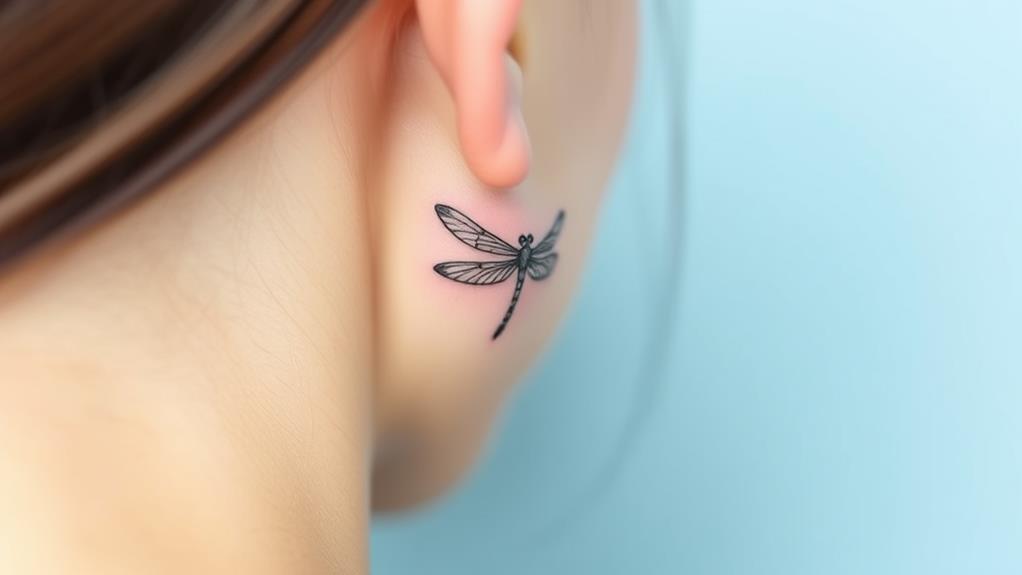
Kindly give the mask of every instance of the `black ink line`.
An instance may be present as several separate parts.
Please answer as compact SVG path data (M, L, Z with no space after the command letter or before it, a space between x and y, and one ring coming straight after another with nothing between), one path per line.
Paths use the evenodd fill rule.
M435 211L444 226L460 241L480 251L507 258L499 261L454 261L437 264L433 269L442 276L457 282L472 285L490 285L503 282L517 271L515 288L509 307L492 336L493 341L503 333L516 307L527 275L534 280L543 280L551 274L556 264L558 255L552 250L564 223L565 211L559 211L549 232L535 247L532 234L522 235L517 239L520 247L516 248L483 228L466 215L447 205L435 204Z

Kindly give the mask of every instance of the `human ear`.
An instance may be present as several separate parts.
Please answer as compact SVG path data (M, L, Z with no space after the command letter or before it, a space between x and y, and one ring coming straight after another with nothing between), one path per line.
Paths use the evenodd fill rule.
M521 81L518 66L506 51L516 27L523 0L416 0L415 4L427 52L447 87L454 103L459 140L466 163L478 180L493 188L510 188L521 182L528 172L530 160L530 142L522 114L519 94Z

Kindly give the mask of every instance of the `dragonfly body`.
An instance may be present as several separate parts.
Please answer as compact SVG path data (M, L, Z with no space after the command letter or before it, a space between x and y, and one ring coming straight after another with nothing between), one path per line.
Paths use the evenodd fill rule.
M557 260L557 254L552 251L564 221L564 211L559 212L551 229L539 244L532 246L533 238L531 234L518 236L519 248L514 247L486 230L457 210L446 205L436 204L435 210L442 223L456 238L477 250L507 258L499 261L455 261L438 264L433 268L439 275L458 282L473 285L490 285L503 282L516 272L516 282L510 305L491 339L495 339L502 334L508 323L518 302L527 276L537 281L545 279L552 273Z
M519 268L523 271L527 268L528 262L531 256L532 251L531 242L531 235L526 244L519 250L518 263Z
M524 268L519 268L514 292L509 306L501 322L493 334L492 339L496 339L504 330L514 311L520 296L524 283L526 272Z

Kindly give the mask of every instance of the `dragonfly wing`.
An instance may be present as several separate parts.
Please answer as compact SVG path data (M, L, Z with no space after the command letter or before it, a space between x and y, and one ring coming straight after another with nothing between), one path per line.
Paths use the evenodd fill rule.
M565 217L565 212L561 209L556 217L554 222L550 230L540 243L533 248L533 253L542 254L542 253L551 251L561 231Z
M538 257L530 258L527 267L528 275L535 280L542 280L549 276L552 272L556 264L558 255L555 253L551 253Z
M452 207L437 203L435 210L442 223L453 235L466 244L480 251L503 256L515 256L519 253L517 249L486 230L462 213Z
M433 267L435 271L446 278L462 283L476 285L487 285L499 283L507 279L517 268L517 259L503 261L487 262L464 262L460 261L440 263Z

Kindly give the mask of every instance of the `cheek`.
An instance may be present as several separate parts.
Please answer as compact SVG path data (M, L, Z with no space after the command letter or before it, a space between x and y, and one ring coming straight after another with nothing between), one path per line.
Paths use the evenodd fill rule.
M377 435L381 444L374 480L378 505L390 508L420 501L446 489L474 459L509 389L541 351L565 310L582 269L604 185L609 175L626 120L631 91L634 45L634 5L597 13L579 38L564 34L575 23L575 2L531 2L525 51L537 56L528 60L525 72L525 112L534 147L533 170L525 183L514 190L485 190L465 167L459 148L452 104L442 83L417 45L405 46L397 52L406 56L396 67L391 99L384 105L389 123L380 136L379 155L366 192L372 218L376 332ZM514 292L515 276L493 286L467 286L439 276L432 267L446 261L495 261L501 257L480 252L458 241L439 221L433 207L439 202L454 207L517 248L519 235L532 233L538 243L562 208L568 215L558 246L557 270L546 281L527 281L506 331L495 341L490 338L507 310ZM552 12L555 20L543 20L543 11Z
M455 207L516 248L518 235L549 228L557 208L543 203L529 183L513 190L484 189L462 162L449 97L426 59L411 58L398 72L388 113L389 125L381 136L380 157L367 197L372 217L375 288L377 431L385 445L377 479L378 496L389 503L421 500L446 488L472 462L511 386L530 364L552 330L567 298L567 283L527 282L507 330L495 341L491 338L512 300L516 274L493 286L464 285L437 274L433 266L449 261L497 261L510 258L479 251L459 241L442 223L434 208L439 203Z

